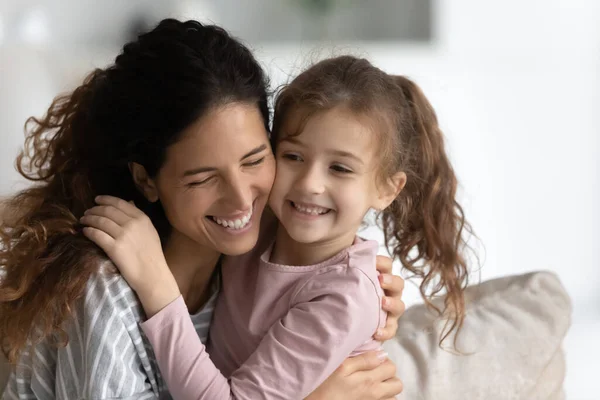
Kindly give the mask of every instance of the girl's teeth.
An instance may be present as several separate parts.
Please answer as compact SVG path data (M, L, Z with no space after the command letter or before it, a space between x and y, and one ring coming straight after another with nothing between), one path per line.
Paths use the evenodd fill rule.
M328 210L329 209L320 208L314 207L316 208L309 208L297 205L294 202L294 207L300 212L312 215L318 215L325 214Z

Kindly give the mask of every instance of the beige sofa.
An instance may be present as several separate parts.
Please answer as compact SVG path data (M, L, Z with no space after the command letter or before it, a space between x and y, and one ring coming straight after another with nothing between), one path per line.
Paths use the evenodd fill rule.
M440 349L438 345L438 338L444 324L421 305L409 308L401 319L396 341L390 341L385 344L386 350L396 362L399 376L404 381L405 389L399 399L422 400L428 399L459 400L555 400L564 399L563 384L565 373L565 361L562 344L571 322L571 301L557 277L550 272L538 272L492 280L467 288L467 313L463 329L457 341L458 349L463 355Z

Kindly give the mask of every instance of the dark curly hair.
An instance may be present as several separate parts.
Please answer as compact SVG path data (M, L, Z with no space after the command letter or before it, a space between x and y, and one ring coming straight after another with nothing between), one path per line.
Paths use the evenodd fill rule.
M182 131L212 108L234 102L254 103L260 111L268 131L267 76L248 48L219 27L204 25L195 21L182 22L169 19L161 21L156 28L127 44L110 67L93 71L74 92L56 98L43 118L30 118L25 125L27 135L24 148L16 160L16 167L23 176L36 184L8 199L3 206L5 216L0 224L0 264L5 272L0 283L0 336L3 350L13 363L29 340L34 344L46 338L60 345L69 340L61 326L69 316L73 304L82 294L91 275L97 271L102 252L82 235L78 220L85 210L93 206L95 195L107 194L134 201L152 220L163 240L169 235L170 227L160 203L150 203L136 189L128 168L130 161L141 164L152 178L156 175L164 161L167 147L177 141Z

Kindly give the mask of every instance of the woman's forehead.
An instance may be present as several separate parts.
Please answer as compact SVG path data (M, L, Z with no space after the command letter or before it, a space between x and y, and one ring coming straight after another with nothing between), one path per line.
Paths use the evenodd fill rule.
M250 152L268 143L267 134L261 114L257 107L253 105L234 103L211 110L202 117L185 129L181 137L177 142L170 146L167 152L167 162L172 163L180 167L189 167L190 163L217 167L221 164L240 160Z

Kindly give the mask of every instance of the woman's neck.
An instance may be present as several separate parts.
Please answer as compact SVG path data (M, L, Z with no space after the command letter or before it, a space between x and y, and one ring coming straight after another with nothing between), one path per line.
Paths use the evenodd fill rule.
M288 234L282 224L278 225L275 243L271 255L271 262L278 264L295 266L314 265L327 260L353 244L355 237L355 233L350 233L343 236L320 242L312 243L300 243L292 239Z
M221 254L213 249L200 245L186 237L176 232L174 232L169 239L164 250L165 258L170 269L179 287L179 289L187 305L190 313L195 313L204 306L212 294L210 290L211 278L213 275Z

